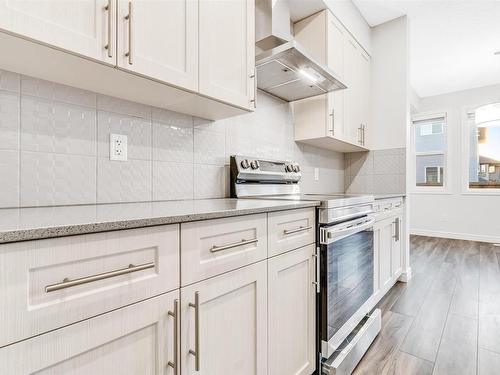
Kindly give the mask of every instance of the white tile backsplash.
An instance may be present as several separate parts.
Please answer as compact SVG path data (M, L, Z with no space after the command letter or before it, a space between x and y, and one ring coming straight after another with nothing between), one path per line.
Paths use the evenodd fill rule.
M24 95L29 95L65 103L91 107L96 108L96 94L88 91L48 81L26 76L22 76L21 81L21 93Z
M20 76L19 74L3 70L0 70L0 90L5 90L9 91L18 92L20 91Z
M0 207L65 205L85 203L101 203L223 197L229 195L229 157L233 154L298 161L304 169L302 187L304 192L343 192L348 183L348 175L344 178L344 154L295 143L292 112L289 104L259 92L257 111L252 113L217 121L211 121L98 94L59 84L0 70L0 150L11 150L7 152L0 151L0 168L3 176L8 176L0 198ZM125 134L128 138L128 162L109 161L109 133ZM314 167L319 168L320 181L314 181Z
M153 161L153 200L167 200L192 199L194 186L193 179L193 163L166 162L162 161Z
M151 161L129 159L127 162L119 161L112 161L107 158L98 158L97 173L97 203L130 202L150 201L152 199L151 195L152 187L152 172Z
M19 147L19 134L20 118L19 114L20 108L19 94L6 91L0 91L0 149L9 150L17 150Z
M110 134L118 134L127 136L127 155L129 159L151 160L152 146L152 128L151 121L146 119L115 113L103 111L98 111L97 117L98 121L98 156L109 158L110 142Z
M30 151L84 155L95 155L96 133L96 118L95 109L28 96L23 96L21 100L21 150Z
M0 196L0 207L17 207L19 204L19 152L15 150L0 150L0 172L1 180L0 187L1 191Z
M96 203L96 168L95 157L91 156L59 154L21 151L20 175L20 206L45 206Z

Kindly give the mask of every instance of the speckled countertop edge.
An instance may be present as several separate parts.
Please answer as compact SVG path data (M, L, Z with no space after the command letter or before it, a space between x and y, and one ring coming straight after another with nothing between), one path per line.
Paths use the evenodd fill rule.
M100 221L85 223L61 225L50 225L42 227L30 227L18 229L12 229L0 230L0 244L25 241L51 238L95 233L138 228L162 225L174 224L213 219L281 211L319 206L320 202L316 201L282 201L281 205L267 206L263 203L262 207L236 209L216 210L209 212L186 214L169 215L153 217L146 217L135 219Z

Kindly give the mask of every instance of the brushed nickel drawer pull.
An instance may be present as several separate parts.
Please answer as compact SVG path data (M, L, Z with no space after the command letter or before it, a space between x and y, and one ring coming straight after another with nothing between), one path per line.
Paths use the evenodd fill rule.
M174 338L173 343L173 360L168 362L168 366L170 366L174 371L174 375L178 375L178 366L177 362L178 352L178 320L179 316L178 309L179 300L175 298L174 303L174 311L168 311L168 315L174 318L174 327L173 334Z
M136 265L131 264L126 268L98 274L92 276L88 276L71 280L69 278L65 278L61 283L52 284L45 287L45 292L48 293L88 283L102 280L123 275L144 270L156 267L154 262L151 262L135 266Z
M128 29L129 33L128 38L128 52L125 53L125 56L128 57L128 61L129 65L133 65L132 48L133 28L133 18L132 14L133 12L133 8L132 1L129 1L128 5L128 9L129 13L125 17L126 20L128 20Z
M199 319L199 291L195 292L195 302L193 303L189 303L189 307L191 307L195 309L195 348L194 350L190 349L189 354L193 355L195 358L195 371L199 371L200 369L200 349L199 338L200 334Z
M285 230L283 231L284 235L288 235L300 232L307 231L313 228L311 227L313 226L309 226L303 227L302 226L300 227L295 229L289 230Z
M107 48L107 54L109 58L113 58L113 48L112 39L113 35L112 31L112 12L113 12L112 8L112 4L113 0L108 0L108 3L104 9L107 11L108 15L108 42L105 47L106 50Z
M221 246L219 246L213 245L211 249L210 250L212 253L221 251L241 246L258 242L257 238L248 240L242 239L241 241Z

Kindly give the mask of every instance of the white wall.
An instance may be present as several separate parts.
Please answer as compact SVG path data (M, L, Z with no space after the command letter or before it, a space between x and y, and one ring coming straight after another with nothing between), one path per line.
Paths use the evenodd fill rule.
M464 185L462 173L467 170L463 155L465 151L462 146L462 136L463 116L466 108L473 107L500 100L500 84L481 88L468 90L432 97L422 98L420 102L420 113L432 113L447 112L448 118L449 145L448 150L448 191L444 194L430 194L412 193L410 187L410 200L412 209L410 217L410 228L412 233L418 234L494 242L500 242L500 222L498 215L500 204L500 195L478 195L464 194Z
M371 65L371 113L372 117L371 126L375 129L384 129L384 131L378 131L370 132L371 143L375 145L374 149L390 149L406 147L406 131L410 109L409 98L409 64L408 41L408 22L406 16L404 16L372 28L371 39L372 56Z

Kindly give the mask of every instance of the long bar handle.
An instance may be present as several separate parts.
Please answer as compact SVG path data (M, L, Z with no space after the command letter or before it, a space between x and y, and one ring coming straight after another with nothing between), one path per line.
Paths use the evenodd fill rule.
M305 231L312 229L312 226L305 226L307 227L300 226L300 227L295 229L289 230L285 230L283 231L284 235L288 235Z
M200 337L199 330L199 322L199 291L195 292L195 300L194 304L189 302L189 306L195 309L195 348L194 350L190 349L189 354L193 355L195 358L195 371L199 371L200 369L200 352L199 335Z
M174 375L178 375L178 366L177 362L178 356L178 330L179 308L179 300L175 298L174 303L174 310L172 311L168 311L168 315L174 318L173 343L173 360L168 362L168 366L169 366L173 369L174 373Z
M331 129L329 131L333 137L335 134L335 129L334 131L335 123L335 117L334 110L332 107L332 111L329 115L331 118Z
M112 8L113 0L108 0L107 6L104 9L107 11L108 15L108 41L105 47L105 49L107 49L109 59L113 57L113 27L112 22L113 10Z
M129 31L128 36L128 52L124 55L128 57L128 61L129 65L133 65L132 48L133 28L132 24L133 22L133 8L132 1L129 1L128 6L128 15L124 17L126 18L124 19L128 20L128 30Z
M131 264L126 268L84 277L71 280L69 278L65 278L61 283L52 284L45 287L45 292L47 293L72 287L88 283L102 280L123 275L148 269L156 267L154 262L151 262L135 266L136 265Z
M256 108L256 104L257 88L257 80L255 67L253 73L249 75L249 78L253 79L254 87L254 95L253 99L250 100L250 103L253 103L254 107L255 108Z
M398 219L397 217L393 223L395 224L395 235L392 237L397 241L401 240L400 239L400 221L399 216Z
M213 245L211 249L210 250L212 253L221 251L241 246L258 242L258 241L257 237L253 239L248 240L242 239L241 241L232 243L226 245L220 246Z

